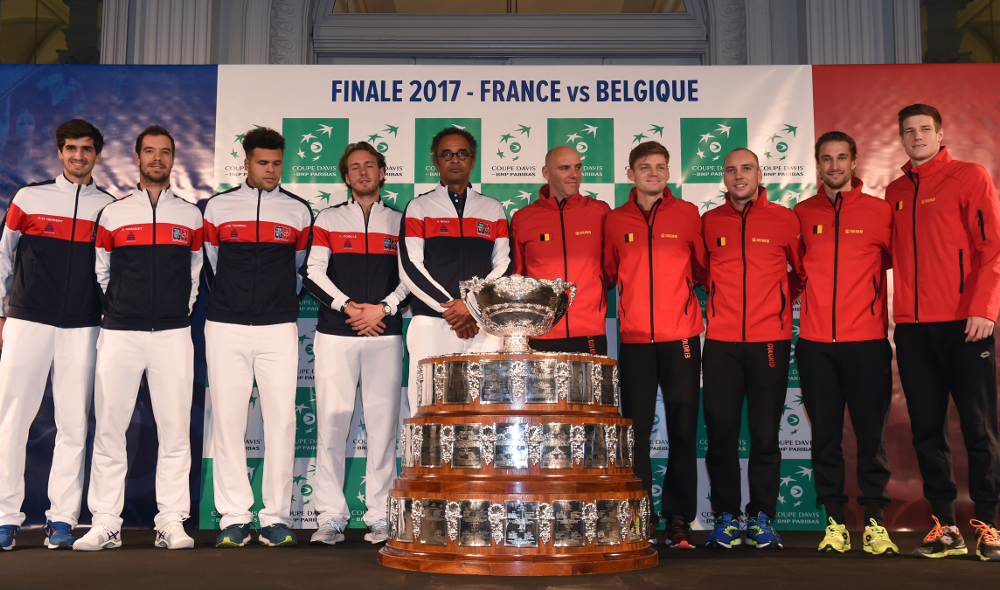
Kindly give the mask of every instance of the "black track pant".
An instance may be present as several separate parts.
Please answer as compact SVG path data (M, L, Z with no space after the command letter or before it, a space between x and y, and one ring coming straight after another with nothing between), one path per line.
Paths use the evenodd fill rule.
M787 390L791 341L787 340L769 342L735 343L707 339L703 355L703 399L708 445L705 462L709 477L713 512L741 515L741 475L739 459L739 437L744 396L747 401L749 429L751 445L748 472L750 498L745 511L754 517L761 511L771 518L775 518L780 479L781 455L779 444L779 428Z
M667 470L662 483L662 513L665 518L678 517L691 523L696 517L697 484L696 440L700 389L701 360L700 336L688 339L655 343L633 344L621 344L619 354L619 372L622 416L632 420L635 436L634 471L649 494L652 484L652 472L650 460L650 438L654 419L658 385L662 390L664 401L669 450Z
M529 339L529 344L535 351L550 352L568 352L603 355L607 355L608 348L608 344L606 335L590 336L553 339Z
M849 499L844 491L845 471L842 445L845 404L850 415L857 442L857 478L862 494L857 501L864 506L864 523L868 526L870 518L882 525L884 507L891 502L886 490L891 474L886 451L884 434L892 395L891 347L887 339L852 342L824 343L799 338L796 347L803 400L812 428L812 462L818 504L825 506L827 514L840 524L845 524L845 505Z
M914 444L923 481L923 492L931 504L933 512L944 525L956 525L953 503L957 495L948 434L949 393L955 402L968 455L970 497L975 504L975 518L995 526L1000 495L1000 454L998 450L998 416L995 341L993 336L971 343L965 343L965 321L896 324L894 333L900 377L907 403Z

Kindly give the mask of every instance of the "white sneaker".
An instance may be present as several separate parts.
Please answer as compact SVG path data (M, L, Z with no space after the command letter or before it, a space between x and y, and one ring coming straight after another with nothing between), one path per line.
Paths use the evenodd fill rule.
M373 544L376 544L384 542L388 540L388 529L386 521L383 519L379 519L367 528L369 532L365 534L365 540L369 541Z
M120 548L122 544L120 537L120 529L116 530L102 524L96 524L82 537L76 540L73 546L73 551L99 551L105 549L111 549Z
M171 521L160 528L156 530L156 539L154 543L155 547L171 549L190 549L194 547L194 540L185 532L181 521Z
M333 545L339 542L343 542L345 538L343 530L333 517L323 523L321 527L314 532L310 540L310 544L322 544Z

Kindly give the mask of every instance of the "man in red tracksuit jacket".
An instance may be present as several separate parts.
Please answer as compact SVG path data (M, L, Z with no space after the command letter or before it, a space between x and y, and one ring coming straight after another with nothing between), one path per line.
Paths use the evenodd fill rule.
M957 494L947 433L949 392L956 403L968 455L970 496L975 504L975 525L979 532L978 552L983 560L1000 561L1000 536L996 531L998 503L1000 499L1000 454L997 443L998 419L994 324L1000 311L1000 210L993 181L981 165L953 160L944 146L940 115L936 108L918 103L902 109L898 115L901 142L909 160L902 168L904 174L886 188L886 199L893 210L895 229L893 237L894 315L897 358L926 498L930 501L936 524L914 554L927 557L964 554L968 551L958 529L953 506Z
M696 518L697 492L696 437L700 396L701 332L705 329L700 304L694 293L695 282L707 283L707 258L697 206L674 197L667 186L669 153L661 144L652 141L639 144L630 154L628 176L635 183L628 202L609 213L605 226L604 273L620 286L619 311L621 341L619 363L623 416L632 420L636 438L634 469L647 493L652 487L649 440L653 425L658 385L663 393L670 453L667 471L662 481L661 513L667 521L666 544L674 548L691 548L690 523Z
M725 204L703 215L703 232L710 259L707 339L703 352L704 412L708 441L706 465L711 483L712 508L715 515L715 530L709 535L707 546L727 548L742 541L736 519L741 512L740 483L741 478L738 451L743 399L747 400L750 441L747 542L760 548L782 548L781 539L774 531L770 521L775 518L780 476L779 424L785 400L792 333L792 304L799 295L802 273L799 252L799 222L791 210L768 201L765 189L759 186L762 175L756 154L742 147L727 154L722 175L727 189Z
M857 441L857 479L863 494L858 499L865 511L864 551L877 555L899 553L883 527L883 507L891 502L886 489L890 475L884 435L892 394L891 349L887 336L886 270L891 262L892 209L886 201L864 193L862 181L854 176L857 164L857 143L845 133L833 131L823 134L816 143L815 154L821 185L816 195L795 206L802 233L802 259L807 278L800 311L800 335L796 348L804 404L812 426L812 459L818 504L825 506L830 523L818 550L842 552L850 549L850 538L845 526L844 456L842 448L844 409L848 408Z
M611 209L605 202L578 194L583 170L577 150L567 146L559 146L548 152L542 172L549 183L540 189L539 199L515 213L512 220L514 273L529 277L551 279L561 278L578 284L575 297L566 314L547 334L530 340L531 347L539 351L576 352L605 355L608 349L605 324L607 305L606 292L609 284L602 273L601 260L604 241L604 221Z

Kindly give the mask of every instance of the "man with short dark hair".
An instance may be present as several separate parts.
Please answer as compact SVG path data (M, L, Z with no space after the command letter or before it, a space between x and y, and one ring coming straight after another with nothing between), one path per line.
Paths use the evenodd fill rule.
M417 412L418 393L416 383L420 359L450 353L458 354L499 350L502 339L481 332L463 300L459 298L459 282L477 276L482 279L499 277L509 272L511 262L507 219L502 205L494 199L476 192L469 180L476 161L477 141L467 130L450 127L438 133L432 140L432 160L440 175L440 182L436 189L419 196L408 203L401 223L399 260L401 281L414 296L411 306L412 316L406 339L410 359L408 397L411 415Z
M46 512L45 545L51 549L72 547L75 540L71 531L78 521L83 489L83 464L86 452L89 412L94 382L94 367L101 312L99 291L94 280L94 225L100 211L115 199L93 182L93 167L100 161L104 138L97 128L80 118L62 123L56 131L58 153L64 172L54 179L20 188L13 196L0 233L0 303L10 296L7 314L0 309L1 346L7 344L0 359L0 465L0 549L10 550L25 516L23 512L25 452L30 424L38 412L51 371L57 432L48 489L51 508Z
M396 471L395 448L401 389L403 349L401 312L408 301L408 290L400 283L397 256L401 214L382 203L379 192L385 181L385 157L367 142L349 143L338 167L351 194L346 202L323 210L317 215L303 278L304 285L321 304L314 343L317 427L316 476L313 499L319 525L310 543L332 545L342 541L351 514L343 489L347 445L359 382L367 434L364 520L369 530L365 538L374 544L388 540L386 502Z
M125 481L128 465L125 435L131 421L142 376L146 375L157 429L159 448L156 469L156 496L159 512L155 518L156 547L175 549L192 548L194 543L182 527L190 512L190 493L186 484L190 469L190 416L194 374L190 318L197 295L202 264L202 214L196 206L173 194L169 181L175 155L173 138L165 128L154 124L143 131L137 139L135 160L139 168L138 191L105 207L99 217L96 235L96 277L102 291L104 316L98 344L94 400L96 425L88 501L94 519L91 530L74 544L74 551L94 551L120 547Z
M579 194L582 172L582 161L576 150L569 146L557 146L547 153L542 172L548 183L540 189L538 200L515 212L511 219L514 273L529 277L551 279L559 278L576 283L577 288L573 304L547 334L531 339L530 344L536 351L573 352L606 355L608 350L606 331L607 289L609 284L603 273L601 262L604 239L604 221L611 209L605 202Z
M779 430L787 388L792 334L792 304L798 298L803 277L799 255L799 223L792 210L768 201L757 156L746 148L732 150L724 159L723 178L726 188L725 203L703 215L703 232L710 259L709 298L707 304L708 329L703 354L703 402L708 445L705 461L711 484L711 500L716 523L706 542L708 547L727 548L742 542L737 518L741 513L741 472L738 452L743 403L746 399L750 442L748 473L750 498L747 504L746 542L762 549L781 549L782 541L773 528L779 488L781 456Z
M633 421L636 441L633 468L650 498L653 482L649 443L656 411L657 387L662 388L670 455L662 482L661 513L666 522L665 541L672 548L694 548L689 528L697 513L697 470L696 447L700 395L701 355L700 335L704 330L704 323L694 284L707 283L708 263L697 206L674 197L667 185L669 178L669 153L659 142L651 141L637 145L629 155L628 177L635 184L626 203L609 213L605 227L604 273L619 285L619 313L621 340L619 359L622 416Z
M800 312L800 336L796 347L803 401L812 427L812 459L818 504L825 507L829 523L818 550L842 553L851 548L845 513L844 466L842 443L845 405L849 411L857 442L857 477L862 493L858 500L864 507L864 551L875 555L899 553L884 527L883 508L891 502L886 489L891 476L885 446L884 433L892 396L891 347L887 338L886 270L891 262L892 209L886 201L864 193L862 180L856 178L857 152L856 142L845 133L834 131L823 134L815 144L815 157L821 184L816 195L798 204L794 209L800 223L803 265L807 276Z
M247 180L238 187L216 195L207 202L204 215L205 269L210 287L205 334L214 445L213 470L216 510L221 517L217 547L241 547L249 541L254 497L247 473L244 437L252 388L257 383L264 427L264 468L259 543L270 546L296 545L298 539L289 528L296 424L295 403L298 367L298 340L297 323L301 282L297 270L304 264L313 214L308 203L279 186L283 161L284 137L270 128L259 128L246 132L243 142Z
M913 554L926 558L965 554L968 550L957 526L954 504L957 494L948 439L949 396L955 402L963 432L969 463L969 494L974 503L978 554L984 561L1000 561L1000 535L997 531L997 510L1000 499L1000 461L994 328L1000 308L1000 213L996 190L988 172L981 165L954 160L944 145L941 115L932 105L913 104L898 112L900 140L909 161L901 168L905 174L888 185L885 198L893 210L894 341L925 497L929 500L936 524Z

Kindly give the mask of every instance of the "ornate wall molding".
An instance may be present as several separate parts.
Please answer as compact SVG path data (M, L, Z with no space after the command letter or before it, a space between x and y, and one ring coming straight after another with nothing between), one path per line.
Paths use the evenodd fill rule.
M748 63L747 22L747 0L705 0L708 14L708 63L714 65L743 65Z
M309 56L311 51L309 30L312 18L310 2L305 2L293 0L272 0L270 14L268 63L275 64L304 64L310 62Z

